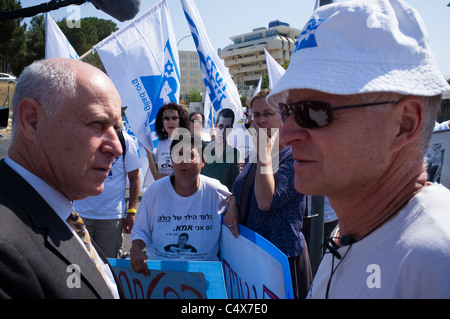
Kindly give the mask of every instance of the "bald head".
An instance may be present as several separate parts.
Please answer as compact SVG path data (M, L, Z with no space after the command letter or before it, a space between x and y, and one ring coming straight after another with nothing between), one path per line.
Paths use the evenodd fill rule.
M108 175L114 158L123 153L116 132L121 126L121 102L120 97L112 82L104 72L86 63L74 60L57 58L37 61L25 69L19 79L13 102L14 113L13 136L8 155L15 161L62 193L71 200L97 195L103 190L103 182Z
M77 60L60 58L49 59L36 61L27 67L22 73L16 86L13 101L13 128L14 130L16 120L17 108L19 102L26 98L30 98L39 101L49 115L53 115L60 110L67 100L76 99L78 86L79 82L85 82L91 77L98 79L103 79L104 84L113 85L110 79L99 69L89 64Z

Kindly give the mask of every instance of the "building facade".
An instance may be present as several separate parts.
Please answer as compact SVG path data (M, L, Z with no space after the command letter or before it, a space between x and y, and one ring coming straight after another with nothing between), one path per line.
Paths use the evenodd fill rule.
M267 73L267 68L264 50L265 48L278 63L283 64L290 60L290 56L294 48L295 41L301 31L290 27L289 24L276 20L270 22L267 28L263 27L255 29L251 32L231 37L229 38L234 43L221 50L221 56L233 79L239 91L246 90L250 86L256 87L261 76Z
M179 54L180 72L180 97L184 97L192 88L199 92L202 93L206 92L206 90L201 72L199 58L197 51L179 51L178 54Z

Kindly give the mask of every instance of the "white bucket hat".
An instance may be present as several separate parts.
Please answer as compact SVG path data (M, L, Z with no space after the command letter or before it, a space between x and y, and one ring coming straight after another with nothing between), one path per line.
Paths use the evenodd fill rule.
M417 11L401 0L356 0L322 6L315 11L297 39L289 67L267 98L268 103L276 107L279 102L286 102L289 89L312 89L332 94L346 95L373 92L395 92L407 95L431 96L438 95L450 90L450 87L438 68L428 42L428 36L423 22Z

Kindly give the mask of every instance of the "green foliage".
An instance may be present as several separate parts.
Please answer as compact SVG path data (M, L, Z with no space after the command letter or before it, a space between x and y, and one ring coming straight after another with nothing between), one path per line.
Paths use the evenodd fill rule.
M21 26L22 19L13 19L0 21L0 64L1 72L6 72L9 68L17 77L21 73L23 69L34 61L45 57L45 16L43 14L32 17L29 27L24 22ZM80 56L87 52L93 46L118 29L116 23L110 20L99 19L94 17L83 18L79 22L79 28L70 26L78 23L72 23L68 24L66 19L56 22L69 41ZM0 0L0 11L8 11L22 8L19 0ZM98 55L91 54L83 60L104 70L103 66Z
M190 103L188 102L202 102L202 97L201 93L194 89L191 89L190 91L186 93L185 103L188 104Z
M26 49L26 42L25 33L26 27L20 25L21 19L11 19L0 21L0 72L8 72L8 65L14 74L18 74L19 69L16 67L24 57ZM16 2L15 0L0 0L0 11L8 11L22 8L21 7L20 2Z
M262 91L264 89L268 89L269 87L269 79L268 74L264 74L262 77L261 86Z
M66 19L56 22L74 48L77 53L81 56L92 48L96 44L118 29L116 24L110 20L106 20L93 17L80 19L80 28L69 28ZM98 55L92 54L83 59L83 61L91 64L99 68L105 70Z

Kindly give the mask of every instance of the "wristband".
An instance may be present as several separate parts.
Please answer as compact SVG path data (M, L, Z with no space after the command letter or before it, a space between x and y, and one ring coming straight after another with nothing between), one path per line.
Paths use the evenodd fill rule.
M135 214L137 213L137 210L135 209L127 209L126 213Z

